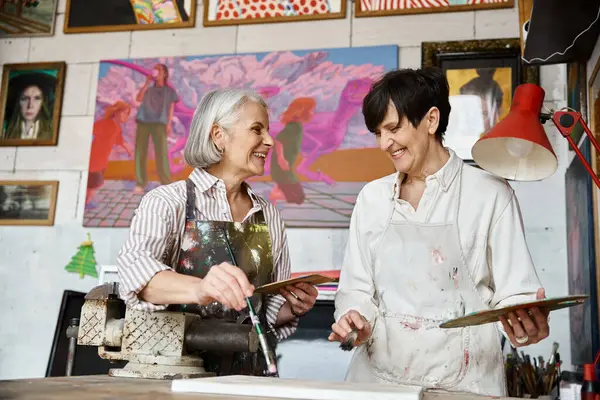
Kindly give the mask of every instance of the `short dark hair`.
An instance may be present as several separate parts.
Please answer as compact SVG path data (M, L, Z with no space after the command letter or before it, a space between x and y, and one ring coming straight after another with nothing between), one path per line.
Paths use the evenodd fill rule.
M444 134L447 128L450 111L449 94L449 85L444 73L438 68L424 68L422 69L401 69L388 72L377 81L363 100L362 110L367 128L372 132L376 132L377 128L385 118L390 100L394 105L398 113L400 123L404 117L416 128L431 107L437 107L440 112L439 124L435 134L437 140L442 143Z

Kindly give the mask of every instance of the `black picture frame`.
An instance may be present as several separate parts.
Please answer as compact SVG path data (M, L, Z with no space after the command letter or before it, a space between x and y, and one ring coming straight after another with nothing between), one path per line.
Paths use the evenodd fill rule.
M481 68L511 68L511 99L517 86L526 82L539 85L539 67L527 65L522 62L520 42L519 38L456 41L436 42L423 42L421 47L422 53L422 67L438 67L446 73L450 70L465 70ZM456 137L455 133L446 132L445 141L452 148L451 143L465 142L465 147L453 148L462 159L469 164L476 165L470 154L470 149L477 139L474 135L468 138ZM451 80L449 80L451 94L456 90ZM454 113L463 111L455 108L451 111L451 120ZM485 124L481 135L494 125L490 124L486 129ZM507 107L502 113L508 112Z

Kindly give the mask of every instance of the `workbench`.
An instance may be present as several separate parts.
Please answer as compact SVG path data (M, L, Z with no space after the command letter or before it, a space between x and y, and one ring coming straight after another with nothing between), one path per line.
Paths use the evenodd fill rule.
M262 398L242 396L222 396L210 394L188 393L171 393L171 381L165 380L152 380L133 378L120 378L103 375L93 375L90 376L42 378L32 379L0 380L0 399L5 400L19 399L34 400L42 399L47 400L140 400L144 399L163 400L213 399L218 400L264 400L268 398ZM493 397L479 396L470 394L454 394L435 392L425 392L422 400L489 400ZM267 400L276 399L270 396ZM504 398L494 397L495 400ZM280 398L285 400L285 396Z

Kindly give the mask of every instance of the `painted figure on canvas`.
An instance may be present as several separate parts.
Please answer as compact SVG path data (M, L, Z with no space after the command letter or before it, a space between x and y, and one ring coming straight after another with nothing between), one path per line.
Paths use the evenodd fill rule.
M130 105L123 101L118 101L113 104L108 106L105 110L103 117L94 123L87 185L86 208L94 208L98 205L92 203L95 191L103 185L104 181L104 172L108 165L109 158L115 146L121 147L131 158L133 154L131 146L125 142L122 133L122 124L126 123L129 118L131 109Z
M503 94L502 89L498 83L494 80L495 68L476 68L477 77L470 80L459 88L460 95L467 95L472 94L478 96L481 101L484 124L484 131L488 130L498 122L502 112Z
M140 103L136 118L137 125L135 147L136 186L134 190L137 193L143 193L147 183L147 161L149 140L151 137L154 148L155 162L161 184L167 184L171 182L168 157L167 138L172 131L172 123L174 107L178 100L177 94L173 88L168 85L169 69L165 64L157 64L147 76L144 84L136 95L136 100Z
M9 76L8 89L3 125L3 139L45 140L53 137L53 111L57 81L57 70L31 70L29 71L15 71Z
M107 107L119 101L131 104L131 117L121 125L124 143L135 143L135 153L132 158L123 147L107 144L112 150L103 173L103 184L95 190L93 205L85 208L84 226L128 226L141 195L157 186L185 179L192 169L184 162L183 153L194 110L199 100L209 90L225 87L248 88L262 95L269 107L270 125L269 130L275 141L275 147L267 156L264 175L251 178L249 182L257 193L275 202L290 226L318 226L347 227L356 195L366 180L391 172L393 166L381 154L360 117L361 104L374 79L397 66L397 46L378 46L372 47L214 56L201 56L130 60L109 60L101 62L96 103L96 120L102 118Z
M0 0L0 37L37 36L42 36L51 35L54 30L54 26L55 12L58 0Z

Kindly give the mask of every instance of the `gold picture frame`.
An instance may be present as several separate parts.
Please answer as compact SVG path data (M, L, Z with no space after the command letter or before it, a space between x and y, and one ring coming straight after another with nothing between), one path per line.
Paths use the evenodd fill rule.
M516 0L506 0L502 2L495 2L476 4L467 4L427 7L401 8L379 9L372 9L378 7L371 3L376 1L378 5L381 2L374 0L356 0L355 5L354 16L358 18L363 17L376 17L398 15L434 13L447 12L458 12L482 10L509 8L513 8Z
M0 0L0 21L3 21L3 26L0 26L0 39L6 39L22 37L40 37L53 36L56 22L57 8L59 0L49 0L39 1L30 7L25 6L22 2L12 3L12 2Z
M310 21L336 19L341 19L345 18L347 9L346 0L336 0L324 1L323 4L327 3L330 8L335 11L326 13L280 16L275 16L252 18L227 19L219 20L215 19L217 14L218 0L207 0L203 2L203 26L207 27L239 25L258 24L283 22ZM294 7L295 0L289 0L289 6ZM296 10L288 12L301 12L301 10ZM257 5L249 5L255 7ZM275 9L274 13L278 13Z
M0 146L56 146L58 142L66 68L66 62L45 62L37 63L4 64L0 89Z
M13 180L0 180L0 226L53 226L54 224L59 181Z
M136 0L129 0L131 9L122 7L120 3L115 3L115 10L121 11L121 15L117 12L93 12L94 9L102 10L102 7L107 7L111 4L109 0L66 0L65 14L63 30L64 34L79 33L92 33L147 30L189 28L195 27L197 8L197 4L196 0L172 0L176 16L183 21L176 22L141 23L140 14L135 11L135 4ZM89 13L84 16L79 16L80 20L76 21L77 15L77 11L81 12L83 11ZM110 23L101 22L100 18L109 19ZM189 12L185 9L185 5L189 6ZM79 7L74 11L72 8ZM98 22L93 22L95 18Z

